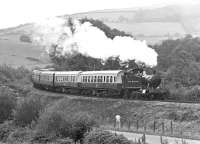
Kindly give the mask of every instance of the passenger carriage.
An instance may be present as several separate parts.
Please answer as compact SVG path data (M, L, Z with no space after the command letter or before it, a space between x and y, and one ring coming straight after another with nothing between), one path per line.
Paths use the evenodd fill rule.
M123 71L121 70L116 70L114 71L90 71L82 72L80 75L80 80L81 85L80 86L84 88L90 88L109 89L116 89L121 88L122 81L121 76L123 75Z
M73 87L78 87L78 83L80 80L79 81L79 76L81 72L82 71L59 71L61 72L56 71L54 77L55 77L54 84L55 87L59 87L59 86L68 88Z

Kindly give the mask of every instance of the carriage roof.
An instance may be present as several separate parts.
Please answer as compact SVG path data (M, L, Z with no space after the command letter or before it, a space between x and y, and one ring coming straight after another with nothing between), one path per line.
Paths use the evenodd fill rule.
M108 70L104 71L86 71L81 73L81 75L117 75L123 71L121 70L112 70L106 71Z
M77 75L81 73L81 71L54 71L55 73L55 75Z

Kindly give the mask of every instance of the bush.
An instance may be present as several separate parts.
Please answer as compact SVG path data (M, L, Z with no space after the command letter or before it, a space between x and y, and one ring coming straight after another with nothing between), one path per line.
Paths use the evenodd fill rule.
M190 99L191 100L196 100L200 101L200 87L198 86L196 86L191 89L187 91L187 95Z
M16 100L15 95L13 91L11 91L11 89L5 87L1 87L0 90L0 123L4 122L6 120L12 119L13 110L15 109L16 105Z
M128 139L121 135L117 135L109 132L107 131L97 130L95 131L91 131L91 132L86 134L84 141L84 144L117 144L115 143L120 144L133 144L133 142L128 140Z
M43 107L43 105L41 101L41 98L37 96L34 96L33 94L33 96L26 98L19 103L14 113L14 120L16 124L23 127L28 125L32 123L33 121L37 121L38 117L39 117L39 113L40 113Z
M73 117L73 118L71 137L75 142L80 141L81 144L83 141L84 135L86 132L91 130L93 126L96 126L96 123L92 117L87 113L80 112L80 113L75 114Z
M81 142L83 141L84 135L87 131L91 130L92 128L96 123L93 119L89 114L80 112L81 113L75 113L75 114L70 112L68 113L64 113L63 111L59 110L59 111L54 108L48 108L45 113L41 114L40 118L39 119L38 124L36 128L37 133L36 135L36 139L38 139L40 137L49 139L58 137L63 138L68 137L72 139L73 139L74 142L80 141Z
M7 121L2 124L0 124L0 141L5 142L6 142L9 135L14 129L14 127L11 121Z
M200 101L200 87L198 86L194 86L192 87L183 87L175 89L175 88L170 89L170 92L171 94L169 98L174 100L181 101Z
M7 142L12 144L16 143L17 144L25 142L29 142L30 141L33 134L33 131L27 128L18 128L11 132L7 139Z
M20 36L20 40L21 42L32 43L32 41L30 37L30 36L24 34Z
M13 68L7 65L1 65L0 68L0 80L3 82L7 82L21 79L25 77L31 73L26 69L23 67Z
M37 135L36 137L44 137L48 138L53 137L60 137L62 136L69 137L69 132L68 132L71 126L70 125L71 122L67 121L69 122L66 121L63 113L54 111L46 111L45 113L41 115L39 119L38 124L36 127Z

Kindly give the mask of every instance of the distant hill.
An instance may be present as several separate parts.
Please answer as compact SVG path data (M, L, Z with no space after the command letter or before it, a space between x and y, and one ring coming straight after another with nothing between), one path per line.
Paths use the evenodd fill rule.
M184 36L185 34L200 35L200 12L199 14L200 5L191 6L168 6L160 8L142 9L137 9L133 8L117 10L106 10L90 12L82 13L71 15L72 17L81 18L85 17L102 20L106 24L111 27L119 29L134 35L137 39L146 40L147 42L152 44L157 43L165 39L175 39Z
M174 39L183 37L187 34L191 34L196 36L200 36L200 15L199 11L200 9L200 5L193 6L169 6L158 8L150 8L138 9L134 8L122 9L91 11L92 12L79 13L71 15L64 15L59 17L67 17L82 18L86 17L100 20L112 28L116 28L123 31L133 35L137 39L146 40L148 44L152 44L159 43L164 40L169 39ZM4 63L15 66L19 66L23 65L32 68L36 66L44 66L50 63L48 55L45 52L44 48L35 45L31 43L19 41L22 35L29 35L34 32L34 24L28 23L30 24L26 24L11 28L5 29L0 30L0 64Z

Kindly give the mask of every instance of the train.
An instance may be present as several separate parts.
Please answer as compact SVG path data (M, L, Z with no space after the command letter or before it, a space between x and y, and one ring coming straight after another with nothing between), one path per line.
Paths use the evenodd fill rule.
M137 68L139 69L123 70L111 70L89 71L56 71L47 69L33 70L31 78L32 78L33 86L40 89L57 92L60 92L68 94L75 94L92 96L105 97L116 97L132 99L136 97L148 97L146 96L152 97L153 95L151 94L152 90L158 89L161 82L160 78L155 79L154 75L147 75L144 70Z

